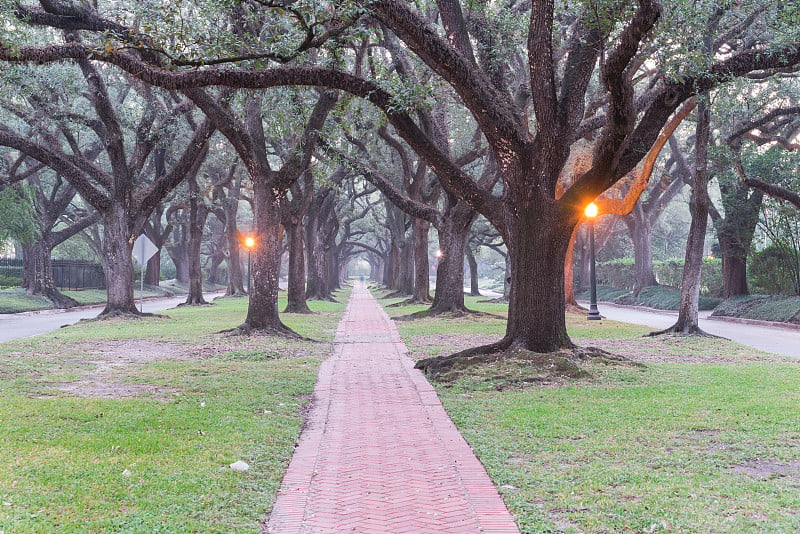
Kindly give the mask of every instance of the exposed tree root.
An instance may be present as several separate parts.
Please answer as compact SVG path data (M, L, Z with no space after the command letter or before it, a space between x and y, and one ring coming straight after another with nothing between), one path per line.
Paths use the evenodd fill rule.
M308 306L304 304L300 305L294 304L296 305L291 305L287 304L286 308L283 311L283 313L311 314L316 314Z
M683 325L675 324L668 328L663 330L651 332L644 335L647 337L653 337L661 335L665 335L674 334L682 336L692 336L716 338L721 337L709 333L703 330L696 325Z
M405 292L399 291L394 291L394 292L387 294L380 298L385 299L391 299L396 298L409 297L410 295L411 294Z
M395 303L388 306L389 308L409 306L412 305L430 305L433 299L414 299L413 297L406 300Z
M436 317L452 319L467 317L479 317L496 318L505 320L506 318L500 315L477 311L473 311L465 308L461 308L441 310L434 310L430 308L429 309L402 316L392 318L396 321L408 321L421 319L429 317Z
M136 320L146 318L166 318L166 316L158 314L146 312L140 312L137 310L132 311L114 310L105 310L96 317L91 319L85 319L83 320L100 321L114 319Z
M424 359L417 362L415 367L423 371L431 379L444 382L456 380L469 370L478 372L475 368L504 363L512 365L514 369L513 381L525 383L534 382L546 382L558 379L577 379L592 376L583 366L589 363L600 363L611 365L643 366L624 357L616 355L595 347L573 347L550 353L538 353L516 347L507 338L495 343L469 349L447 356ZM495 376L491 378L509 378Z
M68 309L79 306L79 302L57 291L52 293L48 292L40 294L50 301L55 309ZM36 295L36 293L27 293L30 295Z
M244 323L237 327L217 332L219 334L225 334L231 336L271 335L278 336L300 341L309 341L316 342L316 340L302 336L282 323L277 326L254 327L248 323Z
M202 306L207 307L214 306L214 303L203 300L204 301L198 302L185 302L181 303L176 307L197 306Z

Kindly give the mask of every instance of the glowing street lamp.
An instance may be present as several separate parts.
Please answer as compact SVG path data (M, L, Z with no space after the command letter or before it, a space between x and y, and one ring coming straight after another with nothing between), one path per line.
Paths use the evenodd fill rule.
M595 258L594 220L598 214L598 207L592 202L585 208L584 213L589 220L590 238L590 305L587 320L601 320L601 316L597 307L597 292L596 281Z
M247 290L250 294L251 284L251 250L255 247L256 243L256 238L250 235L246 235L248 236L244 236L242 243L248 252L247 277Z

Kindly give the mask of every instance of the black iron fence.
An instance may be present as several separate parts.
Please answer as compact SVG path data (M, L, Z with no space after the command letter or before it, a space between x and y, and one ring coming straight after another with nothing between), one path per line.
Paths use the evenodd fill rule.
M98 264L85 261L65 260L53 260L53 269L54 283L60 289L104 289L106 285L105 277L102 267ZM22 282L23 272L23 260L14 258L0 258L0 277L7 281Z
M23 275L23 263L21 259L11 258L0 258L0 285L15 285L21 283Z
M64 260L53 260L53 268L54 282L59 289L105 289L106 283L104 272L102 268L99 264L82 261Z

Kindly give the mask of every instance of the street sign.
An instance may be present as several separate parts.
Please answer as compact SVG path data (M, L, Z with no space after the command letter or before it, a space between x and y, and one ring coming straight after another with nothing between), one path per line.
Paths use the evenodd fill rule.
M149 259L158 252L159 248L148 238L142 233L135 241L133 247L133 257L137 260L140 265L144 266Z
M141 266L140 285L140 312L143 312L144 279L145 269L146 262L154 255L158 252L159 248L142 233L134 242L132 254Z

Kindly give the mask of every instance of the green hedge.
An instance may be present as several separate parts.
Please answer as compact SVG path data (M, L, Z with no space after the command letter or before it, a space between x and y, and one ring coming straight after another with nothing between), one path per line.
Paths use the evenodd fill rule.
M630 290L634 288L634 262L632 258L625 258L597 264L597 278L598 284ZM721 259L712 258L705 258L701 281L701 295L716 298L723 296ZM662 261L653 261L654 273L660 285L676 288L680 287L684 263L682 259L670 259Z
M21 276L11 276L0 274L0 287L19 287L22 283L23 280Z
M600 285L597 289L597 296L599 301L609 301L617 304L641 306L664 310L678 310L680 305L680 291L671 287L661 286L652 286L643 288L639 295L634 298L630 290L614 288L610 286ZM699 310L713 310L723 301L718 298L699 296ZM580 300L590 300L589 290L577 295Z
M763 295L742 295L730 298L717 307L713 315L718 316L728 316L769 321L786 322L800 324L800 297L787 297Z

